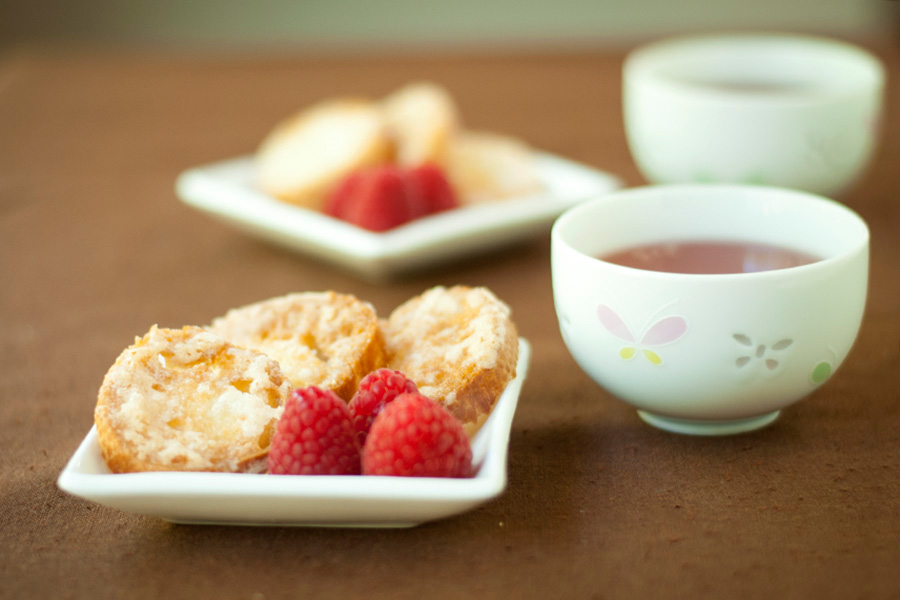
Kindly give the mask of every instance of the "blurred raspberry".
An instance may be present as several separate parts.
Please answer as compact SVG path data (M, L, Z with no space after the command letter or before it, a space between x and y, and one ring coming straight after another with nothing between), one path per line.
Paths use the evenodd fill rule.
M425 164L406 171L405 176L409 190L414 213L418 216L423 216L457 208L459 204L455 191L445 175L443 169L433 164Z
M351 173L341 180L332 192L327 198L323 208L324 213L337 218L341 218L347 208L348 203L356 194L364 175L361 171Z
M405 223L414 218L406 183L400 169L387 165L354 172L341 181L326 201L323 212L368 230L379 232L389 230Z

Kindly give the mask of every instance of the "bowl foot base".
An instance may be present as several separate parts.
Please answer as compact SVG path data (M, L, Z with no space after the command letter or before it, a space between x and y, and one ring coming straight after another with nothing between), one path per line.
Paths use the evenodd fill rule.
M780 411L776 411L760 416L737 420L723 421L686 420L657 415L643 411L637 410L639 417L650 425L669 432L688 435L717 436L732 435L756 430L768 426L778 418Z

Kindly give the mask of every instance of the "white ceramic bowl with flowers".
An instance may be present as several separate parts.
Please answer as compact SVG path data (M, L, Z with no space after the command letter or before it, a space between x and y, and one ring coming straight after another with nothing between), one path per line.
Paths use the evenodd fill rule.
M831 377L849 353L862 321L867 291L869 232L864 220L841 204L809 193L776 188L733 185L662 185L618 191L576 206L559 217L552 230L552 274L554 301L563 339L576 362L599 385L637 409L644 420L662 429L689 434L731 434L760 428L776 420L780 410L810 394ZM816 257L811 264L774 270L720 274L691 274L653 271L610 263L600 258L621 250L649 244L688 240L768 245Z

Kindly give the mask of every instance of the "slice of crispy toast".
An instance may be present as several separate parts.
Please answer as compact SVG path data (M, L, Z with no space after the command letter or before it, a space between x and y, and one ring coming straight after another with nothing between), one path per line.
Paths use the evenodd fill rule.
M193 326L178 330L154 328L122 352L104 378L95 410L95 421L101 451L110 469L117 473L147 471L196 471L263 472L266 467L266 458L274 429L290 390L290 385L276 362L259 352L237 347L208 331Z
M349 400L355 392L360 378L385 364L385 350L383 337L374 308L353 296L329 291L297 293L270 299L232 310L212 323L209 329L235 344L258 350L277 361L295 389L312 385L331 390L344 399Z
M386 97L381 103L390 135L396 145L396 163L402 166L418 166L426 163L443 164L448 147L457 130L459 118L456 106L451 96L444 88L430 82L418 82L406 85Z
M531 194L540 191L543 185L539 177L533 153L529 146L517 139L492 133L464 131L454 137L446 152L445 167L449 177L464 204L475 204Z
M421 393L439 402L460 420L469 436L473 436L484 423L509 381L515 377L518 348L517 332L508 307L485 287L434 287L398 306L382 324L388 349L388 366L402 372L415 382Z
M314 209L320 209L328 193L345 176L358 169L392 160L394 149L381 108L377 103L354 99L339 99L320 103L302 111L278 125L263 141L256 155L257 180L262 190L283 201Z

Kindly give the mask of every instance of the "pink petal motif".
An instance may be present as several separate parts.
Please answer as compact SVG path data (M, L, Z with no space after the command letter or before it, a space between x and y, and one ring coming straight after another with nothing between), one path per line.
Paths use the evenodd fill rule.
M635 342L634 337L620 317L609 307L601 304L597 309L597 314L603 326L613 335L622 340L633 343Z
M641 343L650 346L655 346L670 343L680 338L687 330L687 324L684 318L677 316L671 316L660 320L651 327L644 336Z

